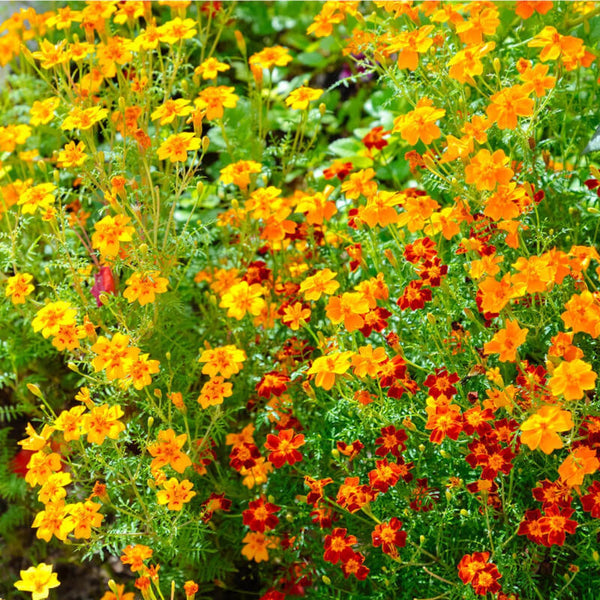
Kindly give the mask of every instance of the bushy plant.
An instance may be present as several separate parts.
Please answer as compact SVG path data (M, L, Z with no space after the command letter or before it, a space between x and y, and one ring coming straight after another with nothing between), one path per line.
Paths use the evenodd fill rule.
M88 560L126 564L101 600L176 598L404 598L593 599L600 577L598 552L600 412L596 393L600 327L597 149L600 9L595 2L263 2L107 1L23 9L2 24L0 63L10 68L0 96L0 257L5 301L0 310L2 333L0 493L8 509L0 524L13 550L27 523L36 539L7 566L6 598L60 596L60 563Z

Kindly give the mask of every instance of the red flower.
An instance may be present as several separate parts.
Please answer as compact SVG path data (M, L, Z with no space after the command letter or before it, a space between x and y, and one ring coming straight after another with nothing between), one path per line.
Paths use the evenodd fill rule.
M403 429L397 429L392 425L381 428L381 436L374 441L376 445L381 446L374 452L378 456L384 457L391 452L393 456L399 458L402 451L406 450L406 446L404 442L409 438Z
M109 266L101 266L99 272L99 273L94 274L94 284L89 292L95 297L98 308L103 304L100 295L103 293L115 294L115 284L113 275Z
M549 546L546 534L542 531L541 522L542 515L539 509L525 511L524 519L520 524L517 533L519 535L526 535L528 539L539 545Z
M344 561L348 558L352 557L354 553L351 547L357 543L357 538L352 535L347 535L347 529L343 528L337 528L332 531L333 532L325 537L324 546L324 560L333 564L335 564L340 561Z
M382 460L376 461L376 468L369 472L369 480L371 487L384 493L391 487L395 486L401 476L402 470L396 463L388 463L387 459Z
M263 376L260 382L256 386L256 390L259 396L268 399L273 395L279 397L287 390L287 384L290 380L290 377L286 374L275 371L271 371Z
M336 501L340 506L352 513L356 512L362 507L374 500L378 492L374 491L369 485L359 483L359 477L345 478L344 482L339 488Z
M260 451L256 445L248 442L244 442L235 446L234 446L230 454L230 466L239 471L242 467L249 469L256 465L257 459L261 457Z
M547 545L563 545L566 538L566 533L574 534L578 523L568 518L575 512L572 508L561 509L557 506L550 506L545 510L545 514L539 521L541 532L547 536Z
M460 378L457 373L450 373L444 368L437 368L434 374L430 374L423 383L427 387L429 388L429 393L432 397L438 399L441 395L450 400L457 392L457 390L453 384L458 382Z
M405 289L401 297L397 301L397 305L403 310L410 308L412 311L423 308L426 302L431 301L432 297L431 289L426 288L422 288L424 282L420 280L412 280Z
M349 457L350 462L351 461L358 456L359 452L365 447L359 440L356 440L350 444L346 444L346 443L342 441L338 441L336 445L339 452L344 455Z
M305 476L304 480L306 485L309 486L311 490L307 496L307 503L316 506L317 502L323 499L323 488L327 485L333 482L333 478L326 478L317 480L309 476Z
M410 503L411 508L416 511L427 512L433 509L435 503L439 498L439 490L436 488L428 488L428 478L417 479L417 487L413 489L411 494L414 498Z
M383 136L389 134L389 131L384 131L382 126L377 126L370 130L362 139L363 144L367 147L368 150L375 148L379 150L383 148L388 145L388 141L382 138Z
M358 580L365 580L369 573L369 569L363 565L365 557L359 553L351 551L351 555L345 559L342 565L342 570L344 575L347 579L350 575L354 575Z
M397 548L405 546L407 535L405 531L401 531L402 522L395 517L388 522L384 522L377 525L372 533L372 542L374 547L381 547L382 551L390 556L397 557L398 553Z
M425 262L434 258L437 257L437 248L435 243L429 237L416 239L412 244L405 245L404 256L408 262L415 264L421 262Z
M496 565L492 563L487 563L482 570L478 571L471 582L471 584L476 594L484 596L488 594L488 593L495 594L501 590L501 587L497 580L503 576L499 572Z
M265 502L263 498L249 502L249 508L242 513L243 519L243 524L248 526L253 531L263 533L267 530L275 528L279 522L278 517L273 514L280 510L280 507L268 502Z
M203 502L204 510L205 510L202 520L207 523L212 517L214 512L217 510L229 511L231 506L231 500L225 498L225 494L218 494L212 493L207 500Z
M304 437L302 434L295 434L294 429L287 429L279 432L278 437L272 434L268 434L265 448L270 451L268 459L276 468L282 467L286 462L291 465L303 459L301 453L296 449L305 444Z
M594 481L592 485L587 488L588 494L581 497L582 508L587 512L590 512L593 518L600 518L600 482Z
M565 508L570 508L572 501L571 488L559 479L555 483L546 479L539 482L539 487L533 488L532 493L533 497L538 501L542 503L542 508L545 510L551 506L555 506Z

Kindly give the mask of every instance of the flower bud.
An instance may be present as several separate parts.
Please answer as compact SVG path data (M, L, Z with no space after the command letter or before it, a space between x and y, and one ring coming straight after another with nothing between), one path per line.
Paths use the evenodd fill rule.
M40 389L37 385L28 383L27 385L27 389L35 396L41 399L45 398L44 397Z
M325 585L329 585L331 584L331 580L327 575L323 575L322 578L323 583L327 584Z
M320 103L318 109L319 107L319 110L321 117L325 116L326 112L326 106L324 103Z
M242 55L245 56L247 52L246 45L243 35L239 30L235 30L234 35L236 39L236 43Z

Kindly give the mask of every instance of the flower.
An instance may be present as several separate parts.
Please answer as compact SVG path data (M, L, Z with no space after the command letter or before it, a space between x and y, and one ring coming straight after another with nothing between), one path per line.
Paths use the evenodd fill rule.
M35 214L38 208L43 212L48 210L55 201L54 191L57 189L55 185L51 183L44 183L29 188L23 191L20 195L17 204L22 207L22 214Z
M60 99L57 97L52 97L42 101L34 101L30 110L31 117L30 121L30 125L34 126L42 124L46 124L53 120L54 116L54 112L60 104Z
M176 435L173 429L170 428L159 432L157 442L148 446L148 452L153 458L150 466L153 471L169 465L179 473L183 473L187 467L191 466L192 461L181 449L187 441L187 434Z
M268 434L265 444L265 448L270 451L268 459L276 468L282 467L286 462L292 465L304 459L298 449L298 448L305 444L304 435L295 433L293 429L286 429L279 432L278 437L272 434Z
M311 102L320 98L323 93L323 89L315 89L303 86L292 91L286 99L285 104L293 109L306 110Z
M405 531L401 531L402 521L394 517L388 522L379 523L372 532L372 543L375 548L380 547L384 553L394 557L398 557L398 547L405 547L407 535Z
M490 342L485 343L484 350L485 355L499 353L499 360L503 362L512 362L516 360L518 347L524 343L529 330L527 328L521 329L517 320L507 320L505 328L501 329L495 334Z
M101 255L106 258L112 258L116 257L120 249L120 242L127 242L132 241L132 235L135 231L133 227L129 225L131 218L124 215L117 215L114 217L109 215L94 224L95 231L92 235L92 247L99 250Z
M210 406L219 405L223 403L224 398L232 396L232 383L226 382L222 376L215 376L203 385L197 400L204 410Z
M249 61L249 65L264 69L270 69L275 66L283 67L293 60L287 48L280 46L276 46L272 47L267 47L260 51L250 56Z
M85 145L83 142L75 143L75 141L71 141L65 145L63 149L59 153L57 159L57 163L59 167L75 167L80 166L87 160L88 156L85 152Z
M322 294L332 295L339 287L340 283L334 280L337 274L333 272L330 269L326 268L308 277L300 284L300 293L302 293L307 301L315 301L319 300Z
M225 184L235 184L243 190L246 190L250 182L250 175L254 173L260 173L261 169L261 164L253 161L240 160L225 167L220 171L221 177L221 181Z
M330 534L325 537L324 546L324 560L333 564L335 564L340 561L344 562L347 559L351 557L353 553L352 546L357 543L357 538L352 535L347 535L347 529L343 528L336 528Z
M35 288L30 282L33 280L33 276L28 273L18 273L13 276L9 277L7 281L7 286L5 292L5 297L10 297L13 304L24 304L26 296L30 295Z
M94 406L90 412L82 417L81 429L83 433L87 434L87 441L90 443L102 444L107 436L112 439L117 439L120 433L125 430L126 426L118 419L124 415L124 413L119 404L111 406L106 404L98 406Z
M131 303L138 301L141 306L151 303L155 301L155 295L165 293L169 282L167 278L160 277L160 271L151 271L146 273L136 272L126 280L127 287L122 295Z
M62 301L48 303L37 312L36 317L32 320L32 325L34 332L41 331L44 338L57 335L61 326L70 325L75 325L76 309L72 307L68 302Z
M235 108L240 97L234 93L235 88L226 86L212 86L206 88L200 92L198 97L194 102L197 108L205 112L206 119L210 120L223 118L224 114L224 108Z
M217 78L219 72L223 72L229 70L231 67L228 65L219 61L215 57L210 57L205 60L195 69L194 74L202 77L202 79L208 80Z
M274 514L281 508L270 502L265 502L264 498L260 498L249 502L248 508L242 512L243 520L243 524L247 526L253 531L262 533L268 530L275 528L279 521L278 517Z
M600 462L597 458L596 451L586 446L579 446L570 453L560 466L558 470L561 479L568 487L573 487L582 485L585 474L592 474L596 472L600 466Z
M536 413L529 417L521 426L521 441L534 451L538 447L546 454L551 454L554 450L563 447L563 442L556 432L568 431L573 427L573 423L570 412L565 410L561 410L558 406L546 405L539 409Z
M493 153L486 149L481 149L471 160L465 169L465 182L468 184L475 184L477 190L481 191L486 190L490 191L494 190L497 184L508 184L514 174L513 170L505 166L509 161L509 157L505 155L504 150L498 150Z
M258 563L260 562L269 560L268 549L271 548L276 548L278 545L278 538L271 538L259 532L248 532L242 541L245 544L242 550L242 554L249 560L253 560Z
M594 389L597 375L592 369L590 364L578 358L571 361L564 361L555 369L551 378L548 383L553 395L558 396L562 395L566 400L577 400L583 398L585 390L590 390Z
M490 104L486 110L489 119L491 123L496 122L499 129L516 129L518 116L524 117L533 115L534 105L534 100L529 98L530 88L524 85L514 85L510 87L503 89L496 93L490 98Z
M157 155L160 160L168 159L173 162L185 162L188 157L188 152L198 150L201 145L201 140L192 132L183 132L178 134L173 134L166 139L157 150Z
M168 99L161 105L152 112L151 117L152 121L160 119L160 125L164 125L172 123L176 117L186 116L193 112L193 108L189 106L190 101L188 99L180 98L175 100L171 99Z
M135 545L129 545L124 548L123 555L119 558L123 564L129 564L132 572L136 572L144 568L144 561L152 557L153 553L153 550L147 546L140 544Z
M233 345L227 345L227 346L210 349L204 351L198 360L201 363L206 363L202 369L202 373L207 375L212 378L220 374L224 378L228 378L237 373L241 370L242 364L246 359L246 353L242 350Z
M265 290L259 283L252 283L250 286L247 281L242 281L232 286L223 296L220 303L220 307L228 309L227 315L241 321L248 311L251 315L257 316L262 312L266 305L266 303L263 297Z
M39 563L36 567L32 566L26 570L20 570L20 577L22 578L13 585L19 590L32 593L32 600L41 600L48 597L50 589L60 586L56 573L52 573L52 566L45 563Z
M399 132L402 138L409 144L415 146L420 139L425 145L429 145L433 141L441 137L441 132L436 122L446 115L446 111L432 106L432 101L427 98L422 98L418 102L415 109L406 114L395 118L392 132Z
M327 391L331 389L335 382L335 375L345 373L350 367L350 357L354 354L351 350L344 352L336 352L323 356L317 358L307 372L307 375L316 374L315 385L322 388Z
M189 502L196 494L196 492L192 491L193 483L186 479L180 482L174 477L163 483L163 490L159 490L157 493L157 502L161 505L167 504L167 508L170 510L179 511L183 508L183 504Z

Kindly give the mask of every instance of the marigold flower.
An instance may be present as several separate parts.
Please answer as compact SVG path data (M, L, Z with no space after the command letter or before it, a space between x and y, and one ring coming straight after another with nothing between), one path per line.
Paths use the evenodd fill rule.
M57 578L57 574L52 572L53 566L42 562L25 570L20 570L20 580L13 585L19 590L32 593L32 600L42 600L48 597L50 589L58 587L60 583Z
M539 409L536 413L529 417L521 426L521 442L526 444L532 451L539 447L545 454L551 454L554 450L563 447L563 442L556 432L568 431L573 427L573 423L570 411L562 410L557 406L545 405Z
M212 378L219 374L226 378L238 373L242 369L242 364L246 359L246 353L232 345L205 350L199 359L199 363L207 363L203 366L202 373Z
M201 140L192 132L184 132L177 134L173 134L166 139L160 146L157 151L157 155L160 160L168 159L173 162L185 162L188 157L188 152L198 150L201 145Z
M84 406L81 405L72 407L69 411L63 410L54 422L54 426L57 430L62 431L65 442L79 439L81 434L82 419L81 417L85 410Z
M300 293L304 294L305 299L309 301L315 301L319 300L322 294L332 295L339 287L340 283L334 280L337 274L326 268L305 279L300 286Z
M42 124L46 124L53 120L54 116L54 112L60 104L60 98L56 97L52 97L42 101L34 101L29 111L31 115L30 125L35 126Z
M307 375L316 374L315 385L322 388L327 391L331 389L335 382L335 376L346 372L350 366L350 358L354 353L350 351L333 353L317 358L307 372Z
M135 545L128 545L123 550L123 555L119 558L123 564L129 564L132 572L137 572L145 567L144 561L152 557L153 553L153 550L147 546L140 544Z
M188 99L180 98L175 100L171 99L167 99L164 103L155 109L151 114L152 121L159 120L160 118L160 125L164 125L172 123L176 117L186 116L193 112L193 108L189 106L190 102Z
M89 539L91 536L91 527L100 527L104 518L102 514L98 512L102 505L87 499L85 502L80 502L70 506L69 512L74 525L73 534L76 539Z
M420 139L425 145L429 145L433 141L441 136L441 132L436 122L446 114L445 110L434 107L431 100L427 98L422 98L417 104L415 109L406 114L395 118L394 123L393 132L399 132L403 139L412 146L416 145Z
M176 478L172 478L162 484L164 489L157 491L157 502L161 505L167 504L168 510L181 511L184 503L188 503L197 493L192 491L193 483L186 479L179 482Z
M54 193L57 188L53 183L44 183L25 189L20 195L17 204L23 208L21 210L23 214L35 214L39 207L42 213L48 210L55 201Z
M226 86L214 86L206 88L200 92L198 97L194 102L197 108L205 112L206 119L210 120L223 118L224 114L224 108L235 108L240 97L234 93L235 88Z
M481 191L486 190L490 191L494 190L497 184L503 185L508 184L514 173L511 168L503 166L509 162L509 157L505 155L504 150L498 150L493 153L486 149L481 149L465 169L465 182L469 184L475 184L477 190Z
M111 406L106 404L93 407L90 412L83 416L81 426L82 432L86 434L88 443L95 443L101 445L107 436L112 439L117 439L120 433L125 430L126 426L119 419L125 415L119 404Z
M362 195L369 199L377 190L377 183L373 180L375 176L375 171L371 168L360 170L355 173L350 174L349 179L342 184L341 191L350 199L356 199L361 195Z
M108 116L108 110L97 106L86 109L81 109L75 106L71 110L61 125L61 130L70 130L77 129L81 131L87 130L94 126L94 125Z
M388 522L382 522L376 526L372 533L372 543L375 548L380 547L384 553L394 557L398 557L398 548L406 546L407 533L401 530L402 522L395 517Z
M269 560L268 549L278 548L279 542L279 538L269 537L259 532L248 532L242 541L245 544L242 550L242 554L249 560L253 560L258 563L260 562Z
M181 449L187 441L187 434L176 435L173 429L170 428L159 432L157 442L148 446L148 452L153 458L150 466L153 471L169 465L178 473L183 473L187 467L191 466L192 461Z
M491 104L487 107L486 112L491 122L497 123L499 129L515 129L517 126L517 116L525 117L533 115L534 101L528 97L530 89L524 85L514 85L501 90L493 95L490 99Z
M151 271L146 273L140 272L136 272L126 280L127 287L122 295L131 303L138 301L141 306L154 302L157 294L161 294L166 292L169 283L168 279L159 276L160 271Z
M247 526L253 531L263 533L267 530L274 529L279 522L279 518L274 514L281 508L270 502L265 502L264 498L260 498L249 502L248 508L242 512L243 520L243 524Z
M216 79L219 72L224 72L230 69L231 67L225 63L223 63L213 57L209 57L200 64L194 71L195 75L201 76L205 80Z
M569 519L575 511L571 508L561 508L557 506L550 506L545 510L545 514L538 520L540 534L544 536L543 544L547 546L556 545L563 545L566 539L566 533L574 534L578 524L576 521Z
M67 506L63 500L56 500L45 505L44 510L37 513L32 524L32 528L37 529L36 537L49 542L53 536L57 537L59 540L64 541L69 533L72 531L75 525L73 519L69 516L70 506Z
M441 444L445 437L449 437L450 439L457 440L462 430L462 416L458 405L444 403L431 405L428 403L426 410L429 417L424 429L432 430L430 437L431 443Z
M351 575L353 575L360 580L365 580L371 570L363 564L365 559L363 554L356 552L352 552L343 562L341 566L344 577L347 578Z
M290 327L293 331L297 331L303 325L310 320L311 311L307 306L300 302L295 302L294 304L285 306L281 318L282 322Z
M326 309L327 316L333 324L339 324L343 322L347 331L351 332L361 328L364 324L364 320L362 316L370 310L369 303L361 294L353 292L347 292L339 296L332 296L329 300Z
M537 64L532 68L527 68L520 76L521 80L525 82L523 88L529 92L534 91L538 98L543 97L546 93L546 91L555 87L556 79L557 78L547 75L549 69L548 65Z
M563 361L553 372L552 378L549 380L548 384L554 397L562 395L566 400L577 400L583 398L585 390L590 390L594 389L597 375L592 369L591 365L577 358L571 361Z
M219 376L215 376L204 384L197 400L204 410L210 406L219 405L223 403L224 398L230 397L232 394L232 384L225 381L223 377Z
M242 281L232 286L223 296L219 306L228 309L227 316L240 320L248 313L255 316L259 315L265 307L266 303L263 297L265 290L259 283L254 283L250 285L246 281Z
M275 468L281 468L286 462L291 465L303 460L302 454L297 449L305 444L304 438L304 434L296 434L292 428L280 431L278 435L268 434L265 444L265 448L270 451L268 458L269 462L273 463Z
M13 304L24 304L26 297L32 293L34 289L34 285L30 283L33 279L32 275L28 273L18 273L13 276L9 277L7 281L7 286L5 290L5 297L10 297Z
M120 242L127 242L132 241L132 235L135 231L133 226L129 225L131 218L124 215L111 216L109 215L94 224L95 231L92 235L92 247L99 250L101 255L106 258L112 258L116 257L120 249Z
M272 47L267 47L260 51L250 56L249 61L250 66L254 66L264 69L270 69L275 66L283 67L293 60L287 48L280 46L276 46Z
M106 376L109 381L125 378L131 365L138 357L140 353L140 349L129 346L130 337L117 331L110 340L103 336L99 336L95 344L91 347L91 351L98 355L91 361L95 371L96 372L106 369Z
M600 518L600 481L594 481L587 489L587 493L581 497L581 501L583 510L591 513L592 518Z
M559 467L558 471L561 479L568 487L573 487L582 485L585 474L592 474L596 472L600 466L600 462L597 457L595 450L586 446L579 446L572 451Z
M536 12L542 15L547 14L552 8L554 4L552 0L517 0L516 2L515 13L523 19L528 19Z
M325 536L324 545L324 560L333 564L336 564L340 561L345 562L345 560L351 557L353 553L352 547L357 543L357 538L352 535L347 535L347 529L343 528L336 528L329 535Z
M481 59L495 48L495 42L487 42L489 43L469 46L455 53L448 63L450 78L454 79L460 83L465 83L474 84L473 77L483 73L483 66Z
M490 342L485 343L484 348L485 355L500 353L499 360L503 362L512 362L516 361L518 348L524 343L527 336L528 328L521 329L517 320L507 320L505 328L501 329L495 334Z
M85 152L85 145L83 142L75 143L75 141L71 141L65 145L63 149L59 153L57 159L57 165L62 168L67 167L77 167L82 165L88 158L88 156Z
M261 164L254 161L249 161L241 160L224 167L220 172L221 176L220 179L224 184L234 184L241 188L240 189L245 191L250 183L250 175L254 173L260 173L261 169Z
M189 39L196 35L197 31L195 27L196 21L190 18L183 19L177 17L169 21L158 27L158 32L160 36L160 41L169 45L173 45L182 40Z
M151 375L159 372L160 368L160 364L159 360L149 359L149 354L141 354L127 366L127 378L123 381L127 385L131 382L136 390L140 390L152 383L152 379Z
M61 326L70 325L75 325L76 309L72 307L68 302L61 301L50 302L39 310L32 322L33 332L38 332L41 330L42 335L46 338L57 335Z
M286 99L285 104L293 109L306 110L311 102L320 98L323 93L323 89L315 89L303 86L292 91Z

